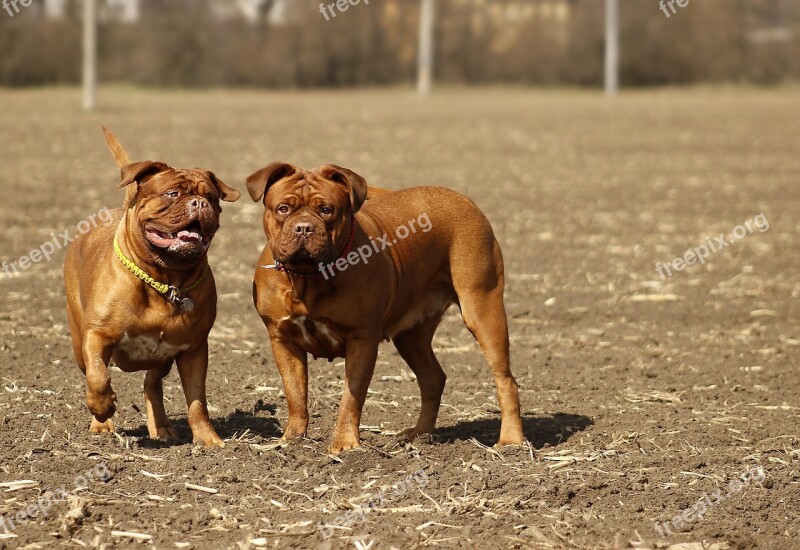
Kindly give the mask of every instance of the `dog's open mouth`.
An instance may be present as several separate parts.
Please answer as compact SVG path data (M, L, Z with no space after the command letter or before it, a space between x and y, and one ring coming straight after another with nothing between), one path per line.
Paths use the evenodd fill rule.
M158 248L167 249L174 251L178 251L198 248L204 251L210 244L211 240L211 236L203 235L202 227L199 221L195 220L179 230L171 231L166 231L153 227L149 227L145 230L148 241Z

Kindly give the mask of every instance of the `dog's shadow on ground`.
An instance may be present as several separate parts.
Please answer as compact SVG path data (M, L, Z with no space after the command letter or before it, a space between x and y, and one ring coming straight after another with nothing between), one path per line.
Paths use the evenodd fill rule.
M536 450L546 446L555 447L565 442L575 434L584 430L594 423L587 416L563 413L556 413L550 416L522 415L524 436ZM221 438L225 439L237 434L242 435L247 429L251 434L267 438L279 438L284 431L275 415L277 410L276 406L259 401L252 411L237 410L222 419L212 419L212 424ZM439 443L449 443L474 439L487 446L491 446L496 442L500 429L500 418L463 421L452 426L435 429L432 439ZM163 441L150 439L145 423L138 428L120 430L124 435L139 438L139 446L146 448L162 448L185 444L192 439L191 432L186 416L170 419L179 436L179 440ZM256 413L264 411L271 416L261 416Z
M219 435L223 440L237 434L242 435L247 429L253 435L265 438L277 438L281 436L283 431L278 420L275 416L278 407L271 404L266 404L259 400L252 411L237 410L223 418L212 418L212 424ZM186 415L171 419L172 425L178 433L178 440L163 441L150 439L146 424L134 429L123 429L119 431L127 436L139 438L138 444L145 448L162 448L185 444L193 439ZM263 416L256 414L263 411L271 416Z
M524 435L534 448L540 449L546 446L557 446L565 442L575 434L580 432L593 425L593 421L587 416L564 413L556 413L550 416L535 416L531 414L523 415L522 419ZM460 422L456 425L435 430L433 436L436 441L449 443L458 440L466 440L475 439L485 445L490 446L496 443L500 430L500 419L480 419Z

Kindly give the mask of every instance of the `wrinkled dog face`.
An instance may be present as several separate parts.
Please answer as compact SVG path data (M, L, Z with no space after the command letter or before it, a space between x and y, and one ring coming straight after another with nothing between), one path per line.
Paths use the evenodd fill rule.
M315 265L337 254L335 243L339 234L344 230L344 224L349 203L345 190L320 178L309 175L298 174L276 184L267 195L265 205L268 216L268 233L272 244L274 257L287 264L300 265L307 263Z
M255 202L263 199L265 207L264 226L271 248L274 259L293 269L312 272L320 262L329 262L337 257L344 241L349 237L352 216L360 207L366 197L367 185L364 179L351 171L334 165L327 165L311 171L306 171L287 163L272 163L250 176L247 183L248 191Z
M172 168L162 163L145 161L123 168L123 180L121 187L136 183L135 197L129 194L130 204L143 236L152 250L175 260L189 260L202 257L208 249L219 226L220 200L232 202L239 198L239 193L222 182L210 171L198 169L186 170Z

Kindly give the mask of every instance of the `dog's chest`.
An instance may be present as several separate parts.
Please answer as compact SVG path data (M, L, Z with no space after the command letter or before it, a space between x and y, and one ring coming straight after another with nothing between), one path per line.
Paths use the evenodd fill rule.
M164 340L161 336L153 334L140 334L132 336L126 332L116 347L116 351L123 353L128 360L135 361L162 361L173 358L179 353L188 349L189 345L185 345L179 346L171 344Z
M294 343L316 358L322 357L332 359L345 356L345 340L331 323L325 321L313 320L305 316L297 316L287 317L280 322L279 329L284 335L288 335Z

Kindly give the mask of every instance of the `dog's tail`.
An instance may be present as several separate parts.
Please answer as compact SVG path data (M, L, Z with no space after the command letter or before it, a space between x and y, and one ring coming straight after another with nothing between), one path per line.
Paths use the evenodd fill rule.
M125 166L131 164L130 158L126 150L109 129L103 126L103 130L106 142L110 150L115 162L120 170ZM125 202L126 208L131 205L136 194L136 186L131 186L129 185L126 190L126 195Z
M108 128L103 125L103 130L106 142L119 169L132 163L131 162L128 154L122 145Z

